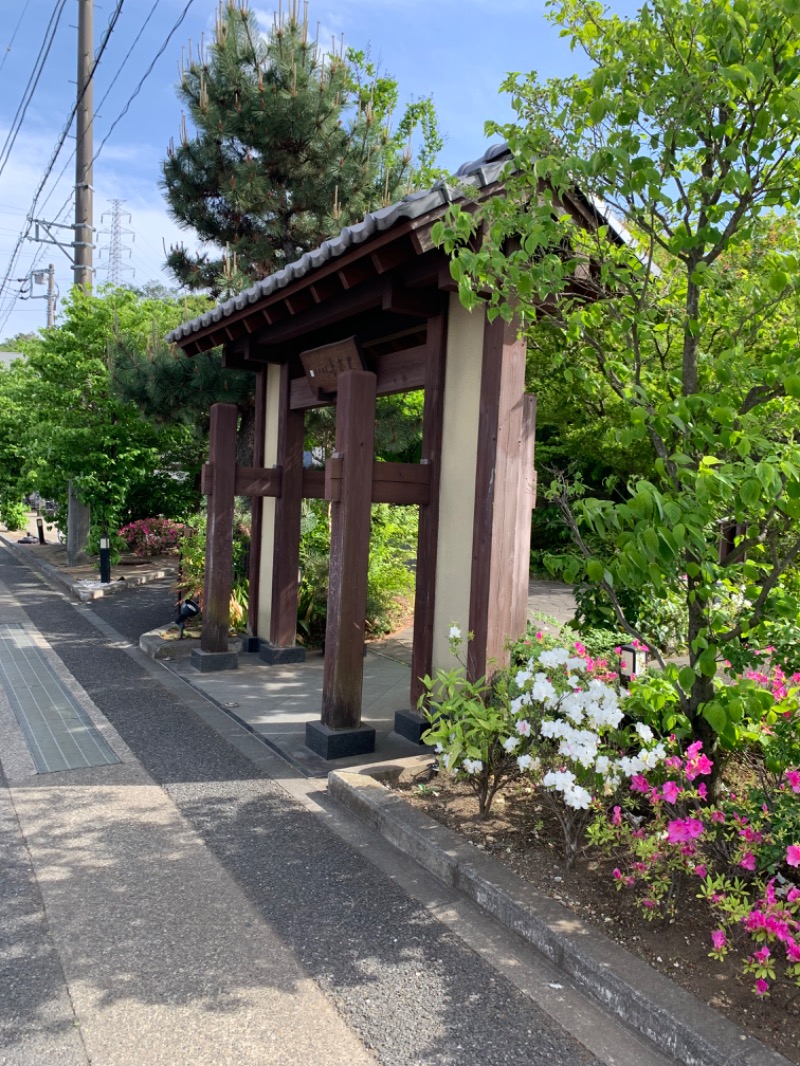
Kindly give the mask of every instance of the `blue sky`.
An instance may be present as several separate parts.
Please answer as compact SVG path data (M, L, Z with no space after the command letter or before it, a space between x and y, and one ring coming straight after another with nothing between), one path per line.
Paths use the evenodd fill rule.
M319 21L323 41L343 33L346 45L369 49L384 71L398 78L402 100L432 94L447 141L439 162L450 170L480 155L489 144L483 133L485 120L512 118L509 99L498 91L507 72L536 70L542 79L579 70L581 60L546 19L544 0L311 0L308 17L313 28ZM95 76L95 151L117 121L94 166L95 227L108 228L111 197L125 200L123 225L135 233L126 281L168 280L161 272L165 245L182 238L192 243L168 217L157 181L170 137L179 136L181 107L175 92L181 47L212 34L216 7L214 0L195 0L124 117L119 117L140 79L185 9L188 0L126 0ZM4 277L33 199L69 113L75 90L77 0L0 0L0 223L0 280ZM24 242L11 270L12 282L0 294L0 338L39 328L47 319L44 299L10 300L18 279L53 261L60 293L67 293L72 278L69 261L57 247ZM36 206L36 217L72 221L71 190L74 180L73 139L68 137ZM10 153L3 150L50 18L65 2L53 45ZM118 0L95 4L95 42L97 47ZM250 4L265 27L272 21L272 5L254 0ZM96 283L106 281L107 253L95 252ZM611 5L618 13L631 13L638 4L617 0ZM33 287L33 294L44 295L44 287ZM101 235L96 240L101 247L109 238Z

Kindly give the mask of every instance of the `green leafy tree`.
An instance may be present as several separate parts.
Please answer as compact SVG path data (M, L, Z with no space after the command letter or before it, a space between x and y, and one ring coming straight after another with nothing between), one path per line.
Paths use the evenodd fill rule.
M722 685L723 662L753 653L768 626L797 615L800 603L787 578L800 554L800 454L797 398L800 394L800 344L797 303L800 260L795 210L800 196L800 8L794 0L650 0L633 21L608 15L591 0L562 0L551 7L553 21L589 61L587 75L540 83L534 74L507 80L519 121L491 129L506 136L515 163L505 195L491 200L474 215L456 211L437 234L455 254L452 269L468 307L488 299L489 314L518 319L530 331L543 307L564 340L551 368L567 390L581 384L613 393L625 413L620 442L653 450L653 475L631 477L626 500L580 499L566 481L552 486L579 549L564 571L567 579L586 579L605 590L621 626L638 636L621 607L621 591L647 582L657 595L680 595L687 606L689 665L667 670L675 690L666 721L728 746L737 744L743 720L763 713L763 702L746 683ZM726 526L737 530L731 552L720 558L720 533ZM478 248L468 243L479 225L484 237ZM783 210L781 225L767 217L774 206Z
M191 475L202 460L199 449L186 446L191 434L179 426L161 427L146 419L133 403L120 399L112 387L108 363L109 341L116 335L146 347L148 337L162 335L179 322L186 312L183 302L164 303L160 300L140 300L131 290L113 289L94 295L74 289L64 306L62 325L45 331L37 343L31 345L22 380L21 399L30 417L23 437L26 479L46 496L65 504L67 482L71 480L80 499L91 508L93 534L106 530L113 531L132 517L127 506L130 493L138 486L149 485L150 504L155 504L153 484L157 471Z
M416 181L430 181L436 152L442 144L431 99L414 100L398 115L398 86L392 78L381 76L364 52L329 53L310 36L307 17L300 19L295 2L264 38L246 4L228 3L218 17L214 39L207 53L192 57L183 71L179 91L196 131L190 133L183 118L179 145L171 146L163 167L163 187L171 213L178 223L226 253L190 255L182 246L171 250L167 265L182 285L215 293L235 290L284 266L376 207L392 202ZM417 167L412 162L411 141L418 128L422 142Z

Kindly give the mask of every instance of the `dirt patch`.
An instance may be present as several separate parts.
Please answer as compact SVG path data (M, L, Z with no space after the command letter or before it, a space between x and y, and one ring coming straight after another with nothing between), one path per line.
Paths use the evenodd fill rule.
M787 984L774 985L770 996L759 1000L752 992L752 979L741 974L733 953L721 962L710 958L712 922L705 907L686 890L678 919L645 921L630 892L616 890L612 872L615 862L592 849L586 849L568 872L564 868L559 849L560 829L546 808L538 804L530 789L520 785L498 795L490 819L478 821L476 801L467 787L425 772L411 780L401 780L399 787L404 799L473 843L519 875L540 892L556 900L683 987L791 1061L800 1064L800 989Z

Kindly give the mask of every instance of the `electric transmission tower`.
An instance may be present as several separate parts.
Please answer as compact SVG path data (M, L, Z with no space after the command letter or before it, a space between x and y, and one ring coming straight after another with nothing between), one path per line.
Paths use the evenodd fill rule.
M110 215L111 222L109 230L98 230L98 236L109 236L109 243L100 248L100 259L106 250L108 254L107 281L115 285L120 285L123 272L131 272L135 277L135 271L133 267L124 263L122 258L125 252L129 259L133 250L123 244L123 236L129 236L132 242L136 240L134 230L122 228L122 218L132 221L130 213L122 212L123 199L111 199L111 212L103 213L101 217L101 223Z

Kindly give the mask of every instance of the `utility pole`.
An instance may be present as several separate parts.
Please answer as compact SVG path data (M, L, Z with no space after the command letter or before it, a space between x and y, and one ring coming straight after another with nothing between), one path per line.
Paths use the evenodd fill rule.
M53 328L55 324L56 298L55 287L55 277L54 264L50 263L48 268L47 321L48 328Z
M92 286L93 219L93 77L94 46L93 39L93 0L78 0L77 112L76 117L75 223L74 228L74 284L86 292ZM69 486L67 544L67 565L77 565L88 542L90 527L90 510L75 494L71 480Z
M86 290L92 287L93 222L93 81L93 0L78 0L77 112L76 119L75 221L74 284Z

